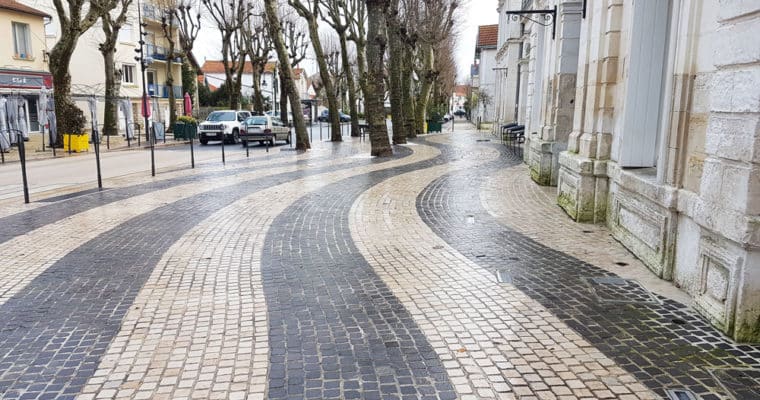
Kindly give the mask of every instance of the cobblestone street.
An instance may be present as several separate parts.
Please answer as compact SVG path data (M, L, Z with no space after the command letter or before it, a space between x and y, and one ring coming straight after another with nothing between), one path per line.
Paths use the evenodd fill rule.
M703 400L760 398L760 346L733 343L692 310L689 296L653 275L600 225L573 223L556 204L556 189L534 185L518 151L460 122L453 133L426 135L394 148L393 158L369 158L369 143L352 137L339 144L318 141L309 153L279 150L222 163L206 163L193 170L165 171L152 178L144 174L108 179L102 192L81 188L37 193L32 204L21 206L18 198L0 201L0 399L642 399L688 399L670 391L686 390Z

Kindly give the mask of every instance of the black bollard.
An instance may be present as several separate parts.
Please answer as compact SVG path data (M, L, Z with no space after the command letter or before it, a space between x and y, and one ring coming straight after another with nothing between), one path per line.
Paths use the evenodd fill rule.
M27 205L30 202L29 195L28 183L26 170L25 153L24 139L22 134L18 131L17 135L19 154L20 161L22 172L22 176L24 196L24 200Z

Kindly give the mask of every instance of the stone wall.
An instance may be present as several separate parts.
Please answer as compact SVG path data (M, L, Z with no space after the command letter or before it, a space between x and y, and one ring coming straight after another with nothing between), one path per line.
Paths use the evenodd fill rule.
M540 184L557 184L558 204L577 222L606 222L617 239L645 263L659 278L670 280L694 297L696 310L737 341L760 342L760 132L760 42L754 39L760 34L760 3L747 0L669 0L669 14L659 29L665 42L662 88L643 88L629 80L633 68L643 68L649 60L637 59L631 48L641 26L642 4L621 0L596 0L587 2L586 18L580 23L576 69L571 78L556 67L562 64L557 52L550 49L530 60L528 74L534 74L540 61L544 67L544 78L529 76L530 90L524 124L539 118L543 127L531 135L526 157L533 179ZM613 145L639 146L636 135L648 135L648 145L627 150L644 152L644 158L656 161L645 168L627 168ZM632 91L640 91L661 107L648 107L647 116L627 115L629 123L623 123L632 101L642 98ZM636 118L652 118L652 112L660 114L657 132L643 132L630 128ZM543 44L554 49L561 48L561 14L558 20L558 39L544 38ZM533 106L538 87L542 98L540 111ZM575 103L569 108L562 107L569 99ZM646 73L660 73L660 68ZM652 99L651 92L661 93Z

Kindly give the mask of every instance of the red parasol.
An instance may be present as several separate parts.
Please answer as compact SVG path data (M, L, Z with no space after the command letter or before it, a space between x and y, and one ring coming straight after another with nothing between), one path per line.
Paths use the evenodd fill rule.
M192 103L190 95L186 92L184 96L184 105L185 115L187 116L191 116L192 114Z

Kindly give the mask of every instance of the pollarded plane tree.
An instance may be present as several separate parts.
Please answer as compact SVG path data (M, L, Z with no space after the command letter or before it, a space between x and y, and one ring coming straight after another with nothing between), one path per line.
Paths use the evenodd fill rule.
M285 80L285 93L282 95L287 95L291 105L299 105L300 101L299 94L295 86L293 71L289 59L288 51L282 34L283 30L281 21L281 17L278 12L278 0L264 0L266 25L279 61L278 65L280 73L280 79ZM301 112L294 112L293 117L296 134L296 149L304 151L310 148L309 137L307 132L303 115Z
M288 53L290 65L293 68L297 67L302 61L306 59L309 43L306 24L294 13L292 9L284 10L281 9L283 32L283 38L285 42ZM288 113L286 113L288 97L283 95L280 100L281 118L286 125L289 121ZM291 108L294 112L301 112L301 105L291 104ZM281 93L285 93L284 81L280 80Z
M197 84L196 78L198 73L194 64L189 61L192 56L193 47L202 26L202 19L200 6L200 2L195 0L180 0L174 10L174 18L176 22L179 45L182 55L183 69L191 72L193 79L187 81L187 86L183 78L183 87L185 91L195 95Z
M349 111L351 119L351 136L355 137L360 136L358 108L357 101L357 85L352 72L350 56L348 48L349 27L356 21L356 14L358 11L357 1L343 0L320 0L325 11L325 21L332 27L336 34L338 41L342 67L344 73L342 77L346 84L346 89L348 96Z
M247 0L203 0L204 5L221 36L221 49L222 59L225 75L225 88L228 100L228 106L232 109L239 109L241 102L242 76L247 58L245 48L245 28L253 14L253 5Z
M368 125L372 156L384 157L392 155L392 148L389 140L385 118L384 100L385 96L385 68L384 57L387 45L387 32L386 17L389 0L366 0L368 20L367 43L367 53L368 69L365 98Z
M60 37L50 51L48 64L52 75L55 89L53 93L58 125L58 130L62 133L80 133L84 130L85 120L83 112L76 106L71 97L71 76L69 72L69 65L74 51L81 36L92 27L103 14L115 8L117 0L53 0L54 5L60 26ZM62 145L62 135L57 135L56 147Z
M175 82L174 65L177 58L182 56L184 52L176 50L178 47L179 35L177 34L178 20L177 16L179 7L181 7L181 3L177 0L153 0L160 13L161 25L163 35L165 63L165 84L169 106L169 129L172 129L177 117L177 112L176 95L174 91Z
M438 77L439 72L436 68L435 58L438 44L453 34L455 11L459 8L460 0L427 0L419 3L419 11L421 25L419 26L418 35L420 41L418 54L419 60L415 72L419 79L419 87L417 101L415 107L415 131L419 134L424 132L424 126L427 116L428 106L434 83Z
M331 128L331 141L342 141L340 126L338 101L336 96L333 82L329 74L328 68L320 37L318 21L322 15L321 4L319 0L288 0L288 4L305 20L307 25L312 47L318 66L321 83L325 90L328 106Z
M121 28L128 22L128 12L133 0L118 0L116 7L112 10L103 9L100 17L101 21L101 26L104 36L104 40L97 46L103 57L105 77L105 104L104 108L103 135L114 135L118 134L118 100L121 84L123 71L117 69L115 61L116 46Z
M261 85L261 78L265 71L267 64L271 58L271 53L273 49L271 37L266 25L266 19L262 9L257 6L254 10L253 15L246 24L243 32L244 36L245 50L252 66L252 82L253 96L252 103L254 112L262 114L265 110ZM283 90L282 98L288 98Z

